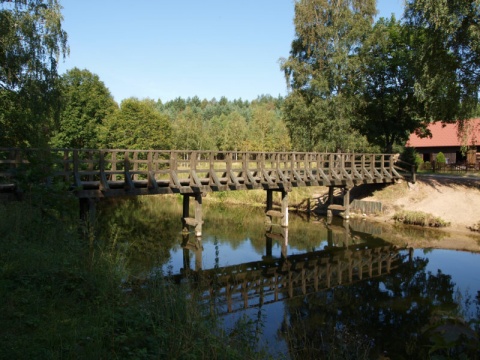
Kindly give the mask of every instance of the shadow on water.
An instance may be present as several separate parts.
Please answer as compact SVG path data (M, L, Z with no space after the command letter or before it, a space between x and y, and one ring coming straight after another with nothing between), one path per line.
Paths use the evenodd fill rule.
M240 207L227 207L211 204L204 206L203 235L201 239L189 234L181 235L182 204L177 197L107 202L99 210L99 239L123 254L129 270L131 281L140 281L147 287L149 280L160 274L177 283L188 284L215 313L222 314L227 327L240 318L256 324L259 342L268 346L275 357L311 359L374 359L479 358L480 282L476 276L466 287L457 287L453 276L428 264L437 262L437 253L406 249L400 241L395 245L385 240L391 238L395 228L359 221L344 222L337 219L329 225L324 218L304 218L291 216L288 229L277 226L265 227L263 209ZM468 253L450 253L450 262L463 263ZM402 238L431 236L430 232L402 234ZM480 273L480 263L475 259L476 267L467 271Z

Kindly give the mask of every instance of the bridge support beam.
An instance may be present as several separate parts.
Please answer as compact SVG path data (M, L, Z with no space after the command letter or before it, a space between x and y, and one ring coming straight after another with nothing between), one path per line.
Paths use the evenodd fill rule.
M340 216L347 220L348 220L350 216L349 212L350 202L350 193L351 187L347 186L341 186L343 201L343 205L334 204L334 190L335 186L329 186L328 203L329 203L327 213L327 221L330 222L333 215L333 210L337 210L341 211Z
M196 193L192 194L183 194L183 207L182 226L182 230L185 234L189 232L189 225L194 227L195 236L201 237L202 233L202 226L203 222L202 218L203 214L202 207L202 193ZM189 215L190 208L190 197L194 197L195 201L194 217L192 219Z
M273 217L277 217L281 219L281 227L288 227L288 192L284 190L272 190L268 189L267 191L266 208L265 213L266 215L265 222L267 226L273 224ZM277 211L273 210L273 191L281 192L281 211Z
M350 216L349 212L350 202L350 192L351 188L350 187L346 187L345 189L344 187L344 197L343 195L344 211L343 218L347 220L348 220Z

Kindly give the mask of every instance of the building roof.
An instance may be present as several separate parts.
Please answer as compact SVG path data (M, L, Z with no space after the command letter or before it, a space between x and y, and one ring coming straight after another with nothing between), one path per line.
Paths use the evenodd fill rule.
M471 145L480 145L480 118L468 120L466 124L466 131L463 136L458 133L458 127L457 123L447 124L443 124L440 122L433 123L428 126L428 130L431 132L432 136L423 138L414 133L411 134L406 146L417 148L428 147L449 147L447 146L458 147L464 145L468 146Z

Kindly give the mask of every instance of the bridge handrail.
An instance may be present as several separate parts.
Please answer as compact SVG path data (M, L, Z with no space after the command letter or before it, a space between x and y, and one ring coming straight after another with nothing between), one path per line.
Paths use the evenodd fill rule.
M80 188L97 182L100 190L107 190L116 182L123 183L127 189L134 189L136 182L143 181L148 183L148 188L155 188L161 182L166 182L171 187L195 186L200 187L207 184L218 187L231 185L238 189L247 184L266 184L271 187L278 183L289 184L294 183L298 186L334 183L341 183L391 181L402 177L398 163L398 155L390 154L294 152L226 151L186 150L144 150L122 149L80 149L60 148L44 149L0 148L0 182L14 181L19 173L31 163L39 164L46 177L62 178L66 182Z

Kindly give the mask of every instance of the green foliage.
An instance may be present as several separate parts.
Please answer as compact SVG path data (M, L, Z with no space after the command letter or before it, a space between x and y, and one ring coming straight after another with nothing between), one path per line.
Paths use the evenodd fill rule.
M124 282L127 276L124 256L114 247L101 245L106 243L97 239L90 244L79 239L75 206L69 206L70 211L56 211L55 206L34 201L0 204L0 275L0 359L35 359L70 358L89 359L112 358L173 358L260 359L267 358L266 354L259 348L254 325L241 320L229 330L224 329L219 319L205 306L199 304L198 294L186 284L177 286L164 279L161 273L155 274L147 285L140 282Z
M213 134L208 131L208 123L203 121L202 116L198 108L187 106L184 110L179 113L173 123L174 145L174 149L185 150L202 150L211 149L214 144L212 137Z
M389 19L379 19L364 44L360 52L362 61L362 76L364 80L364 85L362 89L362 102L359 108L359 115L354 124L362 134L366 136L370 143L380 146L384 152L391 153L395 144L404 145L411 133L422 125L417 113L418 101L414 95L415 89L416 71L411 65L414 61L415 53L412 49L411 37L401 23L393 17Z
M396 221L401 222L405 224L416 225L431 227L445 227L451 224L440 218L434 216L430 214L416 211L407 211L403 210L394 214L393 219Z
M357 93L358 69L360 65L358 54L361 45L370 30L375 12L375 0L345 0L341 1L317 0L302 0L295 2L295 34L289 58L281 60L281 67L285 74L288 86L292 90L285 102L285 117L295 148L309 151L319 149L334 151L341 150L345 151L363 148L362 137L351 127L358 101Z
M62 110L60 116L59 126L51 142L52 147L65 148L99 148L99 135L100 128L106 117L110 115L117 109L117 105L109 91L96 75L87 70L82 70L75 68L66 72L60 79L60 85L62 96Z
M178 98L164 104L158 101L157 106L161 113L167 115L170 119L173 131L173 147L177 149L202 150L243 151L278 151L291 150L290 138L282 116L281 108L283 104L283 99L264 95L251 102L239 100L230 101L223 96L219 101L213 99L209 101L205 99L201 101L197 97L190 99Z
M446 159L444 154L442 153L444 152L439 152L436 157L436 162L439 164L444 164L446 163Z
M102 145L107 148L126 149L138 149L167 150L171 148L172 144L172 128L168 117L159 112L154 101L147 99L141 100L134 98L130 98L122 101L119 109L106 117L100 136Z
M432 169L432 165L430 161L427 161L423 163L421 167L422 170L431 171Z
M408 164L416 165L414 166L417 170L423 163L423 158L416 152L414 148L410 147L405 147L401 155L401 160Z
M282 120L278 117L272 104L256 104L252 106L252 119L248 125L248 130L247 143L244 149L250 151L285 151L290 149L290 141L287 129Z
M46 143L58 115L59 105L59 94L56 83L57 75L57 64L59 57L68 53L67 40L67 34L61 28L62 15L60 11L61 7L57 0L29 0L11 2L1 1L0 7L0 141L3 146L40 146Z
M479 100L480 80L480 33L478 25L478 18L480 11L480 3L475 0L456 0L452 1L440 0L408 0L406 4L406 11L405 16L406 24L415 41L416 65L421 71L416 83L416 95L423 104L426 118L434 120L452 121L469 118L475 111Z

